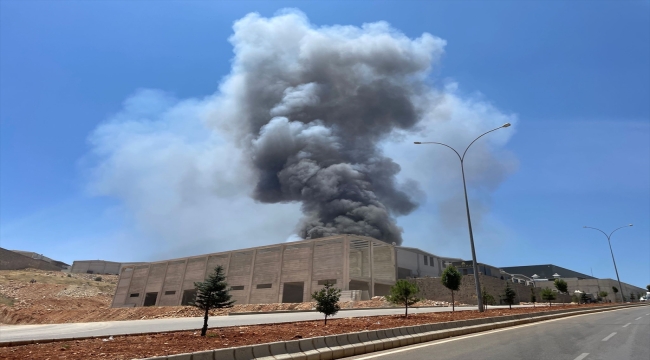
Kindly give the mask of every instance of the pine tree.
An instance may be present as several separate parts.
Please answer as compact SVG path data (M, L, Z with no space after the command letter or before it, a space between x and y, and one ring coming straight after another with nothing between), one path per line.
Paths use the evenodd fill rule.
M462 275L458 271L453 265L449 265L443 272L441 277L441 281L444 286L451 290L452 300L452 312L455 311L454 291L458 291L462 280Z
M566 282L564 280L560 279L555 279L554 281L554 285L557 290L561 293L567 293L568 291L568 286Z
M533 304L535 308L536 299L536 295L534 289L535 288L531 288L530 302L531 301Z
M482 298L485 309L487 309L487 305L494 305L495 301L494 297L491 294L487 293L486 289L484 287L482 290Z
M326 282L324 286L321 290L314 292L311 296L317 303L316 310L324 314L325 318L323 323L326 325L328 316L332 316L336 314L340 310L340 306L338 304L341 294L341 289L335 288L333 284Z
M386 300L394 304L401 305L405 305L405 317L408 317L408 307L416 303L420 300L417 296L419 289L417 285L406 280L399 280L390 288L390 295L386 296Z
M552 306L551 300L555 300L555 295L553 291L549 288L547 287L543 289L542 288L541 295L543 300L549 302L549 306Z
M587 303L589 298L585 292L582 292L580 298L581 302L584 304L586 304Z
M515 295L516 297L516 292L510 287L508 282L506 282L506 287L504 290L504 295L505 301L509 306L510 310L513 303L514 305Z
M202 329L201 336L206 336L208 325L208 313L210 309L232 307L232 304L236 301L230 301L231 297L228 285L225 281L225 277L222 266L217 266L209 277L203 282L195 282L194 285L197 292L196 298L189 304L205 311L204 318L204 324Z

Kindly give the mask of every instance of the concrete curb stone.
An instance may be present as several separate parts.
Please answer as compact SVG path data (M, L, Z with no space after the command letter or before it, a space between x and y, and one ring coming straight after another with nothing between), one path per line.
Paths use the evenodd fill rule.
M320 354L315 348L312 337L307 339L299 340L299 347L301 350L305 355L307 360L319 360L320 358Z
M168 355L167 358L169 360L191 360L192 354L193 353L184 353L182 354Z
M332 352L332 358L335 358L333 359L344 357L345 350L344 352L344 350L339 344L336 336L325 336L324 339L327 346Z
M214 359L223 360L235 360L235 356L234 351L235 353L235 348L226 348L222 349L218 349L214 350Z
M289 355L291 359L297 359L306 360L306 358L305 354L301 351L299 341L301 340L294 340L290 341L286 341L285 344L286 351L288 355Z
M210 351L206 351L196 352L192 353L192 360L214 360L214 350L208 350Z
M291 358L286 351L285 342L279 341L281 342L274 342L269 344L269 350L272 358L280 360L281 359L289 359Z
M240 346L242 347L238 347L234 348L234 356L236 360L247 360L254 359L252 348L251 346Z
M349 333L348 335L347 333L348 339L348 341L352 349L353 349L354 355L358 355L366 353L365 352L365 346L361 341L359 337L359 333Z
M325 337L321 336L322 337L318 337L312 338L314 347L316 351L320 354L320 360L328 360L333 359L332 355L333 351L327 346L325 341Z
M271 353L270 348L270 343L265 343L267 344L263 344L252 346L252 350L254 358L257 359L269 359L267 360L274 359L274 358Z

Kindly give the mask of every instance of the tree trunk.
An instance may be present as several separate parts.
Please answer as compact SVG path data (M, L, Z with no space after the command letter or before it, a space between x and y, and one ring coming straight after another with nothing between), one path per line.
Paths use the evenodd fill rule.
M405 303L405 318L409 317L408 316L408 299Z
M324 325L328 324L327 323L327 315L325 315L325 318Z
M455 305L454 296L454 292L452 289L451 293L452 297L452 312L455 312Z
M205 309L204 322L201 334L201 336L206 336L208 325L208 312L209 310L207 306Z

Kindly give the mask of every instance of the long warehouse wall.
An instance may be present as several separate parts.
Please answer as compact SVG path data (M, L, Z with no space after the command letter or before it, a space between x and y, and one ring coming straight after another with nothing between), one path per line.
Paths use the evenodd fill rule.
M202 281L220 264L223 268L234 300L239 304L311 301L311 293L321 288L327 282L333 283L342 290L361 290L362 298L386 294L396 278L396 262L395 247L371 238L352 235L342 235L325 238L210 254L180 259L124 267L121 272L112 306L117 307L186 305L195 296L194 283Z

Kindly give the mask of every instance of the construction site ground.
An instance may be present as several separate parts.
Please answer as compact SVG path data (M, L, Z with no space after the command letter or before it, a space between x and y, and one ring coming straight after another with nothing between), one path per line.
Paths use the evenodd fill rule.
M156 307L110 308L111 303L118 279L118 275L70 274L61 272L28 269L24 270L0 270L0 324L47 324L106 321L155 319L162 318L200 317L204 314L198 309L190 306ZM231 313L256 312L265 312L283 310L315 310L315 302L299 303L253 304L236 304L231 308L210 311L211 316L227 315ZM379 296L371 300L340 303L342 309L388 307L392 305ZM448 302L424 300L414 306L450 306Z
M415 314L406 318L401 315L347 318L342 311L324 325L323 321L313 321L247 326L214 328L208 331L208 336L201 338L199 330L164 333L149 335L123 336L72 341L66 340L51 343L6 347L0 347L0 358L13 359L133 359L262 343L297 339L367 330L372 330L420 324L543 311L548 310L547 305L535 308L501 309L489 309L485 312L470 311ZM28 269L19 271L0 271L0 322L7 326L14 324L47 324L100 321L131 320L202 316L201 310L191 307L164 307L110 308L111 299L117 283L117 275L71 274ZM211 311L211 316L219 316L234 312L261 312L281 310L310 310L314 308L314 302L293 304L262 304L236 305L232 308ZM391 306L382 297L367 301L341 303L342 308L366 308ZM449 306L449 303L426 300L415 305L424 306ZM554 309L573 307L578 305L557 305Z

